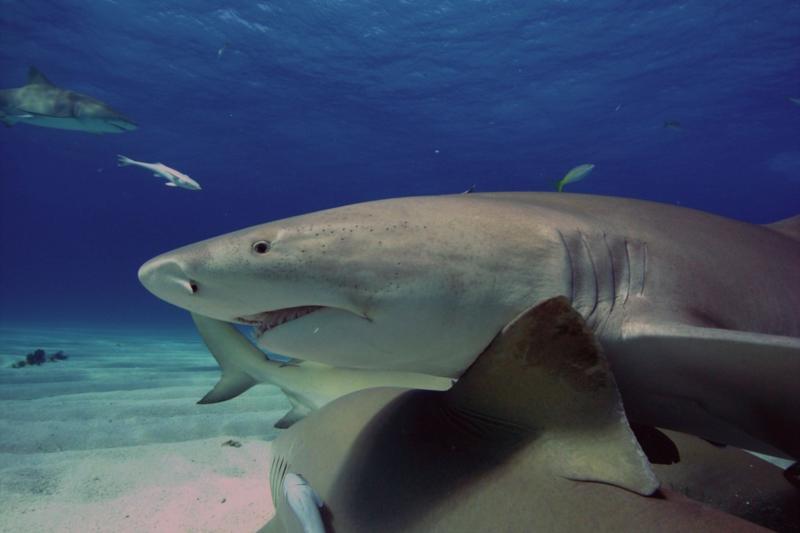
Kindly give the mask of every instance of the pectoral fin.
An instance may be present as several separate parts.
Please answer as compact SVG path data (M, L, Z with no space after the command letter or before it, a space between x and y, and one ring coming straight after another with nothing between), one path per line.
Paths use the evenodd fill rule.
M168 187L177 187L177 185L175 183L171 182L167 182L164 184ZM157 174L156 176L158 176Z
M221 378L211 391L205 395L202 399L197 402L199 404L206 404L222 402L233 398L241 394L258 383L243 372L230 371L224 372Z
M785 429L800 427L800 395L797 390L800 373L800 339L789 337L672 323L631 322L624 325L622 339L614 348L621 361L638 365L637 373L644 378L637 383L627 383L627 388L638 387L642 393L678 398L701 409L709 418L697 427L675 429L690 431L706 438L776 455L780 452L794 458L800 457L800 432ZM680 422L681 413L676 413L673 418ZM762 449L765 442L772 449ZM716 431L711 424L718 424Z
M15 114L5 114L5 113L0 116L0 121L2 121L5 126L10 127L22 120L33 118L35 117L30 114L25 113Z
M490 418L527 429L534 441L527 449L556 474L574 480L609 483L648 496L658 489L659 484L646 457L629 426L615 380L600 346L578 312L573 309L566 298L558 297L546 301L524 312L504 329L448 393L448 400L457 406L460 412L473 413L476 418Z
M204 404L215 403L231 399L239 395L259 382L244 370L249 366L261 363L267 364L262 353L254 347L230 324L203 316L192 314L192 318L202 338L222 369L222 375L216 386L197 403Z

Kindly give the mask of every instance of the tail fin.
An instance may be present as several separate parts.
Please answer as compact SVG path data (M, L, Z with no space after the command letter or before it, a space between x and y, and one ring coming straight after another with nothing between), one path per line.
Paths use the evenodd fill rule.
M556 182L556 186L557 192L563 192L563 188L565 184L563 179Z
M118 166L127 166L135 163L135 161L123 155L117 155L118 161Z

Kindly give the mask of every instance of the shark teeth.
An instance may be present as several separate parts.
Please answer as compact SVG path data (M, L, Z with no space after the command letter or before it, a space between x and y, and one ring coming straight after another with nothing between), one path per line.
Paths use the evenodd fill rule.
M309 306L301 306L268 311L257 314L238 317L234 320L241 322L254 325L257 337L264 333L287 322L291 321L324 308L323 306L311 305Z

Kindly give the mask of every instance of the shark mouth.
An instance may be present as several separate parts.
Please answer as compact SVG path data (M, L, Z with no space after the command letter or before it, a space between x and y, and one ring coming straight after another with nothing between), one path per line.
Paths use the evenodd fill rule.
M312 305L280 309L238 317L234 320L244 323L254 325L256 336L259 337L266 332L288 322L325 308L324 306Z

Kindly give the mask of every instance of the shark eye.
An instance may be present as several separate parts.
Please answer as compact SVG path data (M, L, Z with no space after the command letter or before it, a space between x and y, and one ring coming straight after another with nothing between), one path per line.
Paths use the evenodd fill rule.
M264 240L260 240L262 241L257 241L252 244L252 250L256 253L260 254L264 254L268 252L271 248L271 242Z

